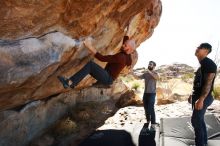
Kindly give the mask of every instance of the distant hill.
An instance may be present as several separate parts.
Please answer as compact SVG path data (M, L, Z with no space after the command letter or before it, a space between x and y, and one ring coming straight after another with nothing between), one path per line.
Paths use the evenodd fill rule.
M159 69L155 70L159 73L168 73L179 74L192 73L196 70L194 68L188 65L184 64L180 64L174 63L176 64L167 65L163 65L157 68Z
M169 65L163 65L159 66L156 70L160 75L161 76L163 76L169 78L180 77L187 74L194 74L195 70L194 68L186 64L176 63ZM138 68L134 70L134 72L141 73L143 73L146 68Z

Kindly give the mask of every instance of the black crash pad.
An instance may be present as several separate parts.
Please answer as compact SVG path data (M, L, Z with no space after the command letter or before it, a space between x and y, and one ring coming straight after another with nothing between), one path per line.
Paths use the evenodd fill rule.
M80 142L79 146L135 146L132 140L131 135L127 132L123 130L114 130L108 129L110 130L100 130L96 131L93 133L88 137L81 143Z

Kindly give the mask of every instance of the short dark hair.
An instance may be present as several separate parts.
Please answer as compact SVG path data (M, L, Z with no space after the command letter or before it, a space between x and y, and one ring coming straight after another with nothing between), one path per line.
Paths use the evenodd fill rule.
M212 48L212 46L208 43L201 43L199 47L198 45L198 49L207 49L209 54L210 52L211 54Z
M149 61L149 63L153 63L154 66L156 66L156 63L153 61Z
M129 41L129 36L125 35L127 36L124 36L123 41L123 45L128 39Z

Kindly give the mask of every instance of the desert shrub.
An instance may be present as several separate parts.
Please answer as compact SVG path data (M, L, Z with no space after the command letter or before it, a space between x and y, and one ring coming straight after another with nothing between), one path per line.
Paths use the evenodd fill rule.
M220 85L219 85L215 87L214 88L212 93L215 98L216 99L220 100Z
M76 125L75 121L71 120L68 116L67 118L61 120L57 123L55 125L53 128L53 135L57 137L62 137L73 133L77 131L77 123Z
M128 83L134 80L135 79L131 76L127 75L128 76L120 76L120 78L123 82Z
M134 81L132 84L131 89L137 90L141 85L140 82L138 82Z
M194 75L194 73L186 73L188 74L184 74L181 78L183 81L187 82L191 79L193 79Z

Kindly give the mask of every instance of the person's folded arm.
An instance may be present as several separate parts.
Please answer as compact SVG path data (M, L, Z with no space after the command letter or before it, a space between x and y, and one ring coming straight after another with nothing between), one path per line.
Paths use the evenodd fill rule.
M159 80L159 76L156 72L148 70L148 72L155 80Z

